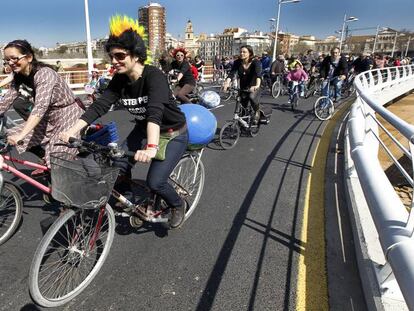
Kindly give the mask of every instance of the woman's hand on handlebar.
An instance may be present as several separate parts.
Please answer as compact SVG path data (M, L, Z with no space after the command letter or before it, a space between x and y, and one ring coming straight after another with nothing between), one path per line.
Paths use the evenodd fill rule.
M24 137L23 137L19 134L15 134L15 135L9 136L8 135L7 140L10 145L21 145L24 139Z
M59 135L59 139L64 142L67 143L69 143L69 139L72 137L76 137L76 135L74 132L73 134L71 130L69 130L65 132L61 132Z
M139 150L135 153L134 157L134 160L138 162L149 163L155 156L157 152L157 149L154 149L151 148L143 150Z

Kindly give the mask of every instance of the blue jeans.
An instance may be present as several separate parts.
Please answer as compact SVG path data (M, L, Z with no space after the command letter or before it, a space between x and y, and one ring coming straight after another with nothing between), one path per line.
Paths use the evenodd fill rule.
M297 85L294 85L290 80L289 82L289 91L288 96L289 94L289 101L292 101L293 99L294 94L297 92L296 96L300 96L299 95L304 93L304 81L300 81ZM296 87L297 89L296 91L295 89Z
M166 202L168 206L174 208L182 206L183 202L173 187L168 182L168 178L186 150L188 143L188 134L186 130L185 132L171 140L169 142L166 149L166 157L164 161L152 160L149 169L146 180L148 186L152 192L158 195ZM122 145L122 149L134 152L143 148L146 137L145 131L137 124ZM131 170L134 164L134 160L131 158L124 158L115 160L113 165L120 168L121 174L131 177Z
M332 80L326 79L323 81L322 86L322 95L332 97L332 95L333 95L335 99L340 99L341 95L341 89L343 81L344 80L340 80L339 77L334 77ZM330 88L332 85L334 89L333 93L332 90ZM328 84L330 81L331 86L329 88L328 86ZM328 95L328 88L331 90L329 90L330 95L329 93Z

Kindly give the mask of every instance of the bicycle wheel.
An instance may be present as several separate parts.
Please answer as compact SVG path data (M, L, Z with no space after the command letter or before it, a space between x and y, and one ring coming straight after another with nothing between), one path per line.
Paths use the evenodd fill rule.
M299 100L299 94L297 93L296 92L293 96L292 103L292 107L291 105L292 111L295 111L297 109Z
M276 80L273 84L271 88L271 93L273 98L277 98L280 95L281 91L281 82L278 80Z
M19 224L22 214L23 204L22 199L20 193L16 187L8 182L4 182L3 187L0 194L0 245L7 241L13 234L17 228Z
M221 100L225 102L229 100L232 96L232 91L228 89L225 93L223 90L223 87L221 87L219 93Z
M334 106L333 102L329 97L325 96L320 96L317 100L314 105L314 111L315 115L318 119L323 121L331 118L334 112Z
M314 95L315 93L315 88L316 84L314 80L307 88L306 92L305 93L305 97L306 99Z
M205 175L205 170L202 161L199 161L197 166L197 159L189 155L182 158L176 166L172 172L170 176L170 181L173 185L177 192L187 203L187 208L183 222L189 218L195 209L198 203L202 193L204 185Z
M225 123L223 127L221 129L219 135L219 141L222 148L226 150L233 148L236 144L238 140L240 137L240 128L237 122L238 121L230 121Z
M83 291L98 273L108 255L114 236L115 220L112 208L108 204L98 210L67 210L56 220L46 233L37 248L29 271L29 288L31 296L36 303L45 307L55 307L65 304Z

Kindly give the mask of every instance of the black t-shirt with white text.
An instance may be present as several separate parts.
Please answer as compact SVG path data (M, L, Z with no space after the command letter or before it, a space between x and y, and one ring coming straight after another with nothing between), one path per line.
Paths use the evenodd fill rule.
M119 101L126 110L135 116L136 122L141 124L144 129L148 121L159 125L162 132L172 129L177 129L181 127L185 124L185 117L174 101L165 76L159 69L153 66L146 65L140 78L135 81L131 82L127 76L123 74L115 74L107 88L103 93L88 109L80 118L89 124L108 112L111 106Z

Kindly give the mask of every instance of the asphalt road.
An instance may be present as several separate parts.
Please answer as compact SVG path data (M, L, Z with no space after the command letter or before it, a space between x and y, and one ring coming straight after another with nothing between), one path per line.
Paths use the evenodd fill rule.
M314 100L302 100L296 112L291 112L285 97L274 100L265 95L262 102L273 107L271 123L263 127L256 138L242 137L234 149L225 151L215 142L210 143L203 156L206 173L205 187L199 205L191 217L180 229L164 232L149 226L134 231L120 223L109 256L99 274L84 292L59 310L295 310L296 276L298 254L302 245L300 237L306 183L314 151L325 124L315 119L311 111ZM18 231L8 242L0 247L0 310L37 310L28 293L28 271L35 250L43 235L40 223L55 213L53 209L44 206L39 194L25 186L29 196L25 201L23 221ZM116 120L123 138L132 126L130 115L123 111L114 111L104 118ZM233 116L234 100L213 111L220 127ZM141 179L145 176L145 165L136 168Z

